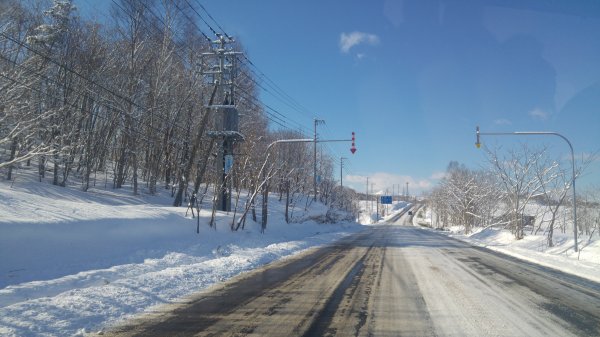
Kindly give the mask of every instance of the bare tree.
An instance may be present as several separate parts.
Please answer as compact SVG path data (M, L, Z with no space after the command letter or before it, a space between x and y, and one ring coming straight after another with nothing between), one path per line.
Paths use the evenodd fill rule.
M571 178L567 172L569 171L561 167L557 161L540 160L536 162L534 167L540 188L543 204L542 206L551 217L546 221L543 215L539 225L547 221L548 224L546 229L547 233L547 242L549 247L554 247L553 238L554 230L559 210L563 204L571 187Z
M49 143L44 140L39 131L50 119L54 118L56 111L44 109L35 109L33 102L39 89L38 82L38 70L44 64L38 56L40 63L37 67L33 67L31 48L27 43L27 38L34 34L34 30L41 25L42 17L31 12L18 1L7 1L0 4L0 147L10 147L10 156L6 158L0 158L0 168L8 167L7 179L11 179L13 165L26 161L37 156L54 154L55 150Z
M505 155L501 155L497 149L491 150L487 149L488 159L493 169L499 180L504 193L504 199L509 210L508 216L512 219L510 228L517 239L521 239L524 237L523 224L523 215L528 204L534 199L543 195L542 188L540 181L536 176L535 165L537 161L542 160L545 155L546 151L545 147L538 149L530 149L526 144L522 144L518 150L514 149L508 150Z
M180 205L188 192L189 182L194 181L193 192L197 193L202 183L207 190L218 172L211 172L215 142L205 132L213 122L205 105L226 100L215 92L214 87L204 82L198 72L199 55L210 47L209 39L181 9L176 2L165 0L115 0L111 9L112 23L80 20L71 0L34 1L30 4L15 0L0 1L0 124L0 168L5 168L10 180L13 166L37 157L41 182L48 166L53 170L52 183L63 186L77 178L85 192L95 184L96 172L103 171L107 181L111 169L114 189L130 184L134 194L140 193L142 181L146 184L147 192L153 194L161 180L166 188L173 187L174 206ZM258 99L256 72L241 63L240 74L235 80L235 104L242 117L239 128L246 141L236 145L235 151L243 158L244 165L237 165L231 178L237 193L236 214L242 190L248 191L248 199L234 229L243 224L250 209L256 220L254 204L262 197L266 216L270 189L286 196L287 221L293 218L294 206L302 202L312 187L312 153L306 144L291 144L279 147L270 158L277 160L265 164L265 150L273 139L307 137L295 131L271 131L265 108ZM332 206L343 204L352 209L353 194L347 188L338 191L333 172L333 160L326 155L320 158L321 201ZM239 41L235 46L236 50L243 50Z

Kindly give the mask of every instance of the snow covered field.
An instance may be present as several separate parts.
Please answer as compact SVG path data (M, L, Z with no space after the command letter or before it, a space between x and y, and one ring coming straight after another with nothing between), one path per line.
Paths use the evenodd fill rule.
M246 271L312 247L326 244L363 228L355 223L321 224L309 219L325 213L327 209L321 204L312 204L308 212L297 206L293 217L302 223L284 223L283 206L273 194L269 202L269 223L265 234L260 234L260 225L248 219L245 230L232 233L229 229L232 214L219 213L215 231L207 226L211 209L201 210L200 234L196 234L196 220L185 216L186 207L173 208L167 191L157 196L132 196L130 189L118 190L95 188L86 193L79 191L77 186L63 188L33 181L25 176L19 176L13 186L7 181L0 181L0 310L0 336L81 336L102 330L106 326L128 318L153 306L173 302Z

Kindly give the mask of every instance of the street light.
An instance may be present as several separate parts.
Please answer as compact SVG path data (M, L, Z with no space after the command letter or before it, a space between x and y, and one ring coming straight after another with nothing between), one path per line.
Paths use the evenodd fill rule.
M266 180L265 171L264 171L268 161L270 155L270 151L275 145L283 143L302 143L313 142L313 139L283 139L277 140L272 142L267 146L265 159L260 171L261 180L262 179ZM268 190L268 183L264 189L264 193L262 203L261 233L264 233L267 223L267 212ZM264 181L263 184L267 184Z
M500 136L513 135L537 135L535 136L544 135L554 135L560 137L568 143L571 152L572 172L573 205L574 236L574 251L578 253L577 226L576 196L575 183L576 178L575 169L575 163L574 152L573 147L570 141L564 136L556 132L485 132L487 133L480 132L479 125L476 128L476 142L475 144L478 149L481 145L480 140L480 135Z

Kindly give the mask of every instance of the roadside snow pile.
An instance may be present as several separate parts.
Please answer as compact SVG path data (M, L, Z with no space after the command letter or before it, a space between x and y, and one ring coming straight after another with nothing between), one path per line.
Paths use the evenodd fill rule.
M600 283L600 240L596 239L590 242L586 239L579 242L580 251L576 253L573 249L574 243L572 233L554 233L554 247L548 247L546 235L539 235L527 234L522 240L516 240L510 230L490 228L477 231L468 235L463 234L464 227L451 227L449 231L443 232L453 237L472 244L497 251L534 263L559 270L595 281Z
M84 194L76 186L63 188L19 178L11 189L11 182L0 181L0 310L0 336L72 336L94 332L156 305L169 303L249 270L309 248L329 243L346 235L360 230L361 226L351 221L321 224L314 221L286 224L283 215L285 205L274 198L269 199L269 223L265 234L260 234L260 225L248 219L244 230L233 232L229 230L233 213L218 212L215 230L207 226L211 213L207 205L200 215L200 233L196 235L196 220L185 216L186 207L176 208L169 206L172 201L168 194L131 196L131 191L94 188ZM326 216L327 208L320 204L312 204L308 211L295 209L295 218L304 219Z
M588 236L580 237L578 241L579 252L574 252L574 239L571 230L563 233L557 227L553 234L554 247L549 247L546 234L541 230L536 234L530 229L525 232L525 237L517 241L509 229L474 227L472 233L464 234L464 226L451 226L440 232L466 242L500 252L534 263L559 270L595 281L600 283L600 238L596 233L593 237ZM432 224L432 215L429 207L423 207L413 219L413 225L420 225L431 228ZM433 227L439 224L436 220Z

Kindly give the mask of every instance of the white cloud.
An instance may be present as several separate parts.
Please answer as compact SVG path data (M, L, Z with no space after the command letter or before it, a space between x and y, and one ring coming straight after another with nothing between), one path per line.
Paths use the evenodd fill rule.
M495 121L494 119L494 124L499 125L510 125L513 123L510 120L506 119L496 119Z
M351 48L362 43L366 43L370 45L375 45L379 44L380 40L378 36L374 34L365 33L363 32L358 32L356 31L348 34L344 33L341 34L339 43L340 49L343 53L348 53Z
M437 180L445 178L447 174L446 172L436 172L432 174L430 178L431 179Z
M386 190L388 194L392 194L392 188L394 188L394 194L401 194L406 188L406 182L408 182L409 194L413 195L416 193L418 194L431 188L434 184L428 179L420 179L409 176L392 174L393 173L382 172L378 172L368 176L370 184L374 183L373 188L373 194L385 194ZM357 175L348 175L344 177L344 185L350 186L358 192L362 193L366 192L366 188L367 176ZM371 187L369 187L369 193L371 193Z
M529 112L529 114L532 118L542 120L547 120L548 118L548 113L538 108L535 108L535 109Z

